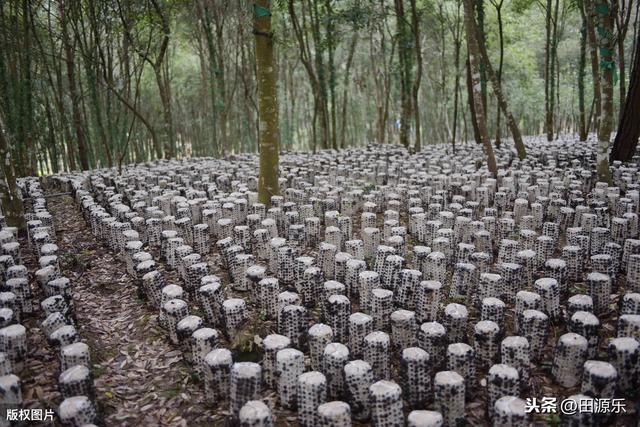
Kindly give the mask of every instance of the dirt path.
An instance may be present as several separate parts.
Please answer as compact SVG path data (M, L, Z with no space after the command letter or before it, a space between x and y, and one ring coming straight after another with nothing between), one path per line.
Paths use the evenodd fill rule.
M90 345L98 401L105 416L105 425L155 425L188 426L211 424L214 420L214 411L205 407L203 389L182 360L180 351L170 345L164 332L157 325L157 313L137 297L135 284L127 274L124 262L117 258L92 235L79 210L70 196L50 198L49 209L55 219L63 271L75 285L74 296L80 336Z

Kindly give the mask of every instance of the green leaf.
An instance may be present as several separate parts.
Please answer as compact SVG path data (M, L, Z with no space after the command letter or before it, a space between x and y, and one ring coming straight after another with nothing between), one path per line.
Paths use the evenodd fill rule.
M271 16L271 14L270 10L262 6L255 4L254 5L254 12L257 17L266 17Z

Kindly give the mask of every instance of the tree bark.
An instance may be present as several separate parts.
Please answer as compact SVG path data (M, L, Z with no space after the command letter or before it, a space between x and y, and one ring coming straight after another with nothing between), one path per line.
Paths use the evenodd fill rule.
M508 126L511 132L518 155L521 160L526 157L526 152L521 133L513 115L510 110L499 81L489 59L487 51L483 45L479 45L480 60L486 70L499 106L506 118ZM472 22L470 23L473 25L476 23Z
M460 61L461 39L460 16L460 2L457 2L455 26L454 24L452 31L454 42L455 73L454 86L454 105L453 118L452 145L453 151L455 154L455 147L457 135L458 119L458 107L460 95Z
M412 92L413 107L415 126L415 149L417 153L421 150L421 126L419 102L418 101L423 69L422 58L420 34L419 27L419 20L416 3L416 0L410 0L411 6L411 23L414 40L414 46L416 57L417 69L415 78L413 83Z
M484 0L475 0L475 11L477 14L477 25L479 35L477 40L479 49L482 48L486 48L485 18ZM479 64L482 102L483 108L486 116L488 111L487 96L487 80L486 71L483 64ZM474 23L476 22L474 17Z
M328 80L330 105L330 109L329 113L331 126L331 134L332 148L339 149L337 134L337 99L336 94L337 78L335 62L335 53L337 42L340 39L336 37L336 32L333 13L332 0L325 0L325 10L326 14L325 21L325 27L326 41L328 53Z
M253 12L253 20L255 40L256 62L256 76L258 92L259 122L260 171L259 169L258 192L259 202L269 205L271 200L271 196L279 194L279 142L277 88L277 70L274 58L274 44L271 21L270 0L256 0Z
M559 0L555 0L553 12L552 25L550 61L549 62L549 99L548 134L548 140L553 140L554 128L556 125L556 108L557 84L559 80L557 73L557 66L558 26Z
M314 41L314 49L313 54L317 77L317 86L318 100L317 105L321 127L323 148L327 149L333 147L333 143L331 140L331 130L329 106L329 100L327 84L326 65L324 61L324 52L327 46L322 39L321 28L321 19L318 4L320 0L311 0L307 3L310 14L310 18L311 34Z
M598 44L601 55L601 63L600 63L602 86L602 101L600 125L598 130L597 163L597 167L598 177L600 181L611 182L611 177L609 167L609 146L611 134L613 127L613 72L616 66L613 55L614 51L613 18L611 5L608 1L600 0L596 5L595 10L598 17L597 22Z
M163 62L159 62L157 68L154 68L154 72L162 106L163 124L165 140L163 149L164 157L168 159L174 158L176 155L176 145L172 114L170 85L168 77L163 69ZM165 57L162 61L166 61Z
M395 0L395 5L398 45L398 53L400 76L401 105L400 126L400 143L407 148L409 147L409 133L411 110L411 85L410 81L411 77L410 46L411 42L409 38L404 8L404 0Z
M201 16L200 21L203 27L203 31L208 53L208 67L209 79L207 82L211 105L211 112L210 123L212 135L212 141L213 155L218 158L221 154L218 133L218 126L217 124L219 115L218 102L218 96L215 83L216 59L217 52L213 40L213 32L210 14L207 1L197 2L197 10Z
M466 68L466 81L468 104L469 102L470 117L474 138L477 144L482 144L483 142L481 137L476 114L476 108L473 91L473 85L471 67L469 57L469 52L467 53Z
M2 174L0 181L0 198L2 209L2 213L5 217L8 225L16 227L22 230L25 226L24 211L21 195L17 186L13 160L11 154L11 144L9 140L9 136L6 132L3 119L0 115L0 171Z
M580 1L578 5L581 15L582 20L580 44L580 52L578 70L578 101L579 113L578 122L579 137L580 141L586 141L588 133L588 128L586 116L585 95L586 54L587 34L587 27L586 18L582 1Z
M502 79L504 56L504 37L502 13L503 0L498 0L496 1L492 1L496 10L497 19L498 23L499 41L499 63L497 75L498 84L501 88ZM496 135L495 142L497 147L499 147L501 143L501 109L497 107L496 112Z
M633 66L630 79L628 91L626 95L624 107L613 144L610 160L630 161L635 153L640 135L640 33L638 33L635 44L635 50Z
M468 44L469 54L469 61L471 73L472 91L472 95L475 108L478 128L487 159L487 166L489 170L494 176L497 175L497 165L486 124L485 110L482 104L481 87L480 74L479 47L474 19L473 8L473 0L464 0L464 18Z
M595 112L594 129L598 130L601 113L601 87L599 67L598 47L596 37L594 19L594 13L593 4L594 0L583 0L583 5L585 9L586 22L587 26L587 39L589 47L591 63L591 67L593 87L593 92Z
M69 87L69 91L71 98L73 121L75 130L81 169L86 170L90 169L87 153L86 141L84 131L80 106L81 101L77 90L75 78L75 62L74 51L69 38L67 16L68 11L66 6L64 0L60 0L60 17L62 34L62 38L65 54L65 59L67 71L67 76Z
M553 141L553 123L552 100L551 90L552 66L553 59L551 55L552 33L552 0L546 0L545 17L545 30L546 34L545 51L545 132L547 136L547 141Z
M618 65L619 77L619 115L621 120L625 106L626 84L626 72L625 49L625 41L629 26L633 1L621 0L614 0L615 10L615 24L617 35Z
M342 102L341 115L340 138L339 148L346 148L346 120L347 112L348 90L348 85L350 74L352 64L358 39L358 33L354 32L349 47L345 72L343 78L343 87Z
M36 152L34 136L33 80L32 75L32 70L31 29L30 19L31 15L29 2L22 2L23 23L24 35L24 45L22 49L22 57L23 62L22 66L24 75L21 84L22 88L21 117L21 132L24 142L21 146L26 148L27 154L26 171L28 175L37 175L36 158Z

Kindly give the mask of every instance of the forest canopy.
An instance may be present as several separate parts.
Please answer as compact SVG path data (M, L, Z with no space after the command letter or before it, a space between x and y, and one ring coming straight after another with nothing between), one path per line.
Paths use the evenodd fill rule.
M254 16L269 13L276 68L280 149L309 151L360 146L373 142L400 142L415 150L425 145L478 139L471 91L472 86L463 0L277 0L263 7L248 1L201 0L5 1L0 8L0 111L18 176L112 166L155 159L194 156L221 156L258 150L259 127ZM484 48L520 134L547 134L550 141L560 134L596 132L602 112L602 76L607 69L611 75L611 111L616 124L624 105L638 30L638 1L618 0L609 3L592 0L472 0L471 5L479 50ZM479 61L480 97L489 138L497 145L512 135L484 63ZM605 11L612 24L610 29L599 25L599 11ZM601 46L599 37L609 30L611 45Z

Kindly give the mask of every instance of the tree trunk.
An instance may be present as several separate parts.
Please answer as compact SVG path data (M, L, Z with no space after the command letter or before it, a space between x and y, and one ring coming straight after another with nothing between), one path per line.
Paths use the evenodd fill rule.
M526 152L521 133L513 115L509 109L507 101L497 76L491 64L486 50L483 45L479 45L480 61L484 66L487 73L499 105L507 120L507 124L511 132L518 155L521 160L526 157ZM476 23L471 22L471 26Z
M154 67L154 73L160 97L162 107L164 134L165 139L163 148L164 158L170 159L176 156L175 136L173 124L171 104L171 98L170 85L167 77L163 71L163 64L161 61L155 69Z
M580 141L586 141L588 133L588 127L586 119L585 92L586 57L587 31L586 17L584 11L584 7L581 0L578 6L580 10L582 20L580 44L580 52L578 70L578 95L579 117L579 121L578 125L579 129L579 137Z
M452 143L453 151L455 154L455 146L457 134L458 116L458 101L459 97L460 77L460 65L459 67L460 59L460 40L455 40L455 51L454 55L455 59L455 69L456 71L454 83L454 105L453 118Z
M613 72L616 66L613 55L614 44L613 23L613 19L611 4L606 1L599 0L596 4L595 10L598 17L597 22L598 44L601 55L601 64L600 62L602 85L602 103L600 125L598 131L597 162L597 167L598 177L600 181L611 182L609 166L609 146L611 134L613 127Z
M220 138L219 143L223 150L229 146L229 133L228 119L230 107L228 109L229 103L227 93L225 77L225 59L224 48L225 44L224 35L225 34L224 27L225 19L220 17L227 13L226 8L230 2L218 2L218 5L215 9L215 29L217 48L217 53L214 57L214 72L216 87L218 94L217 107L219 114L219 124ZM225 6L219 6L220 3L225 4ZM220 152L220 147L216 149Z
M455 73L454 86L454 106L453 117L452 146L453 151L455 154L455 147L457 135L458 119L458 106L460 95L460 62L461 40L460 15L460 9L461 5L459 1L457 4L455 19L455 25L452 30L454 42Z
M61 123L63 134L62 156L68 165L67 171L74 171L76 168L76 154L70 128L68 125L68 118L65 105L63 98L64 94L62 83L63 78L62 75L62 65L56 66L55 70L56 72L55 89L52 80L51 85L56 99L57 109L59 116L59 123ZM65 146L67 151L67 156L64 155Z
M57 148L55 131L55 127L53 119L51 103L49 102L49 98L45 90L45 97L46 111L48 134L48 144L50 153L49 158L50 156L51 169L54 174L60 173L59 172L58 155Z
M545 30L546 34L545 51L545 71L544 75L545 79L545 131L548 141L553 141L553 120L551 88L551 78L552 74L551 70L552 58L551 53L552 17L552 0L546 0L545 17Z
M274 58L274 44L271 21L270 0L256 0L253 12L253 20L255 39L256 63L256 75L258 94L259 120L260 121L259 130L260 166L258 183L259 201L269 206L271 200L271 196L279 194L279 142L277 88L277 70Z
M615 10L615 23L617 35L618 62L619 80L619 116L621 120L625 106L626 84L626 72L625 49L625 41L629 26L633 4L633 0L629 1L621 0L618 4L618 0L614 0Z
M318 20L313 18L313 14L310 16L312 21L310 30L307 26L306 21L305 10L302 11L302 22L298 20L295 4L298 3L293 0L288 0L287 6L291 20L292 28L298 44L301 62L302 62L309 78L313 96L313 113L312 128L314 152L317 146L318 133L317 128L317 122L320 121L322 141L321 149L329 148L328 115L326 108L326 97L322 95L326 90L326 86L324 82L324 76L322 56L322 44L320 43L319 26ZM312 52L307 34L310 31L316 44ZM305 1L299 3L304 7L305 6L313 12L313 8Z
M635 51L633 64L628 91L626 95L624 107L613 144L610 160L630 161L634 155L640 136L640 33L637 34L635 45Z
M401 103L400 128L400 143L407 148L409 147L409 133L411 109L411 89L410 76L411 72L410 53L410 42L407 29L407 23L404 10L404 0L395 0L395 5L398 43L398 52L400 79Z
M617 42L618 52L618 64L619 74L618 78L619 86L619 113L621 118L622 112L624 109L625 102L626 86L625 88L626 80L626 65L625 61L624 40L622 39Z
M331 134L332 148L339 149L337 134L337 100L336 93L337 79L335 61L335 52L338 38L336 36L332 5L332 0L325 0L325 11L327 16L325 18L325 25L326 41L328 53L328 80L330 105L330 109L329 113L331 126Z
M558 22L559 0L555 0L552 22L552 28L549 64L549 108L547 120L547 131L548 141L553 140L554 128L556 125L556 107L557 83L559 79L557 79L557 56L558 34Z
M596 37L594 19L594 13L593 4L594 0L583 0L583 5L585 9L586 22L587 26L587 39L589 46L592 76L595 113L594 129L598 129L601 116L601 87L599 67L598 47Z
M311 0L309 4L311 32L314 42L314 49L313 54L317 77L317 84L316 91L318 99L318 108L322 139L322 148L327 149L334 147L331 138L329 103L329 98L327 84L326 65L324 61L324 52L327 44L323 41L321 31L321 18L319 12L318 4L320 0Z
M440 99L440 108L436 109L437 113L436 119L440 126L435 127L435 131L440 130L442 136L437 138L438 141L445 141L450 136L448 118L448 92L446 87L447 77L447 43L445 23L444 3L440 1L438 3L438 20L440 28L440 36L439 40L440 44L440 75L439 92L436 96Z
M471 67L469 57L469 53L467 53L466 68L466 81L468 104L469 102L470 117L474 138L477 144L482 144L483 142L481 137L476 114L476 109L473 90L473 86Z
M68 32L67 13L65 2L62 0L60 2L60 15L62 38L65 54L65 58L71 103L74 126L75 130L79 157L82 170L87 170L90 168L87 154L87 149L81 113L80 98L77 90L75 78L75 64L74 51L70 41Z
M358 39L358 33L354 32L349 47L345 72L343 78L343 85L342 104L341 115L340 138L340 148L346 148L346 120L347 112L348 90L349 77L352 64Z
M203 27L203 31L208 53L208 65L209 79L207 83L209 89L209 93L211 105L211 112L210 123L212 135L211 141L213 155L218 158L221 154L221 144L218 135L218 123L219 109L218 96L216 92L215 77L216 67L216 57L217 53L213 39L213 32L211 18L207 1L198 2L197 9L201 15L200 20Z
M21 146L26 148L28 158L26 164L27 167L25 171L29 175L37 175L36 158L36 152L34 136L33 80L32 77L32 64L30 10L30 2L22 2L22 6L24 35L24 45L22 49L23 62L22 66L24 74L21 84L22 98L21 125L22 135L24 142Z
M479 49L482 48L486 49L485 17L484 0L475 0L475 11L477 14L477 26L479 35L477 40ZM488 110L487 101L487 80L486 71L483 64L479 64L480 76L481 92L483 109L486 115Z
M496 11L498 24L499 34L499 45L500 49L499 54L499 64L497 76L498 84L501 88L502 79L504 56L504 36L502 14L502 7L504 1L500 0L494 4ZM495 142L497 147L499 147L501 143L501 109L497 107L496 112L496 135Z
M480 74L479 49L473 11L473 0L464 0L464 18L468 44L470 69L471 71L472 93L473 101L475 108L478 128L487 159L487 166L489 170L494 176L497 175L497 165L486 124L485 110L482 104Z
M9 140L9 135L6 133L3 119L0 115L0 160L0 172L2 173L0 181L0 200L2 209L2 213L5 217L8 225L17 227L23 230L25 226L24 209L20 193L16 183L16 177L10 148L12 145Z
M416 0L410 0L411 6L411 23L414 40L414 47L416 56L417 70L412 89L413 107L415 126L415 149L418 153L421 149L421 129L420 110L418 101L420 85L422 77L422 59L421 44L419 26L419 21L416 3Z

